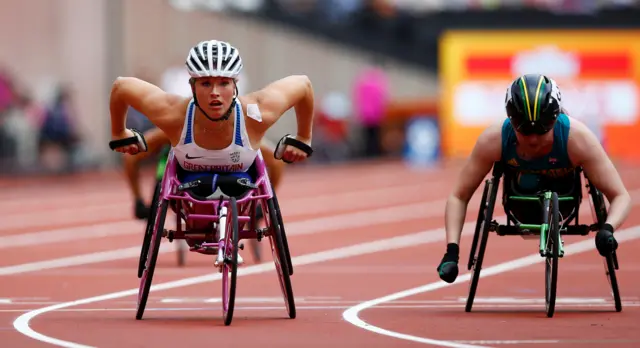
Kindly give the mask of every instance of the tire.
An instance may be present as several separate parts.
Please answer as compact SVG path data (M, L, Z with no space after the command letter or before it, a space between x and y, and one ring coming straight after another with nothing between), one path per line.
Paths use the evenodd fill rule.
M148 250L146 260L146 265L141 278L138 296L136 316L136 320L141 320L145 309L154 273L162 237L168 206L168 200L162 200L158 205L157 215L156 215L150 247Z
M498 181L495 176L493 178L486 181L487 192L489 193L489 199L485 209L486 209L482 223L482 227L476 227L477 230L480 230L481 234L478 238L480 242L479 248L477 250L477 254L475 254L469 262L472 263L471 276L471 280L469 284L469 290L465 308L465 312L470 312L472 308L478 284L484 256L489 235L489 231L491 224L497 195L499 180Z
M559 251L559 246L560 240L559 235L560 231L559 218L559 201L557 193L553 192L550 200L545 202L545 211L549 211L549 214L545 216L544 222L548 224L549 228L547 235L546 249L545 278L545 301L547 317L553 317L555 310L557 286Z
M290 251L288 243L282 216L280 208L275 191L273 193L273 201L276 212L277 220L279 225L286 257L286 261L288 266L289 271L289 275L292 276L293 274L293 266L291 258Z
M481 233L480 229L485 215L487 200L488 191L490 186L487 180L484 187L479 209L472 243L467 268L469 271L473 266L474 262L474 258L477 247L478 240Z
M618 268L617 255L615 251L610 255L605 258L605 274L610 284L616 312L620 312L622 309L621 297L617 280L616 271ZM592 212L596 220L599 227L603 226L608 216L607 210L603 194L589 181L588 183Z
M225 326L230 325L232 321L234 312L237 279L238 259L239 229L237 202L232 196L229 202L228 218L231 218L224 227L226 229L225 248L225 257L222 275L223 292L222 301L222 306L224 322ZM230 225L230 231L226 228Z
M145 262L149 247L152 238L153 232L153 225L155 220L155 216L157 209L158 202L160 195L161 184L161 180L156 182L154 192L150 207L149 216L148 216L140 254L139 258L138 273L138 278L141 278L145 267Z
M292 319L296 317L296 312L295 301L290 276L290 272L288 268L288 262L282 262L282 260L286 260L286 253L279 223L277 223L277 211L275 208L274 199L270 197L267 201L270 225L269 232L269 237L276 270L278 274L281 289L289 317Z

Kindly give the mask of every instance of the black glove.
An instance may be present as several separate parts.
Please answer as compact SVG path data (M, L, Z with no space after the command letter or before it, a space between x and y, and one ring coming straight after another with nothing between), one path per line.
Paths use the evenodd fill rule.
M459 246L454 243L448 243L447 246L447 250L438 267L437 268L438 273L441 279L448 283L453 283L457 277L459 272L458 268L459 254Z
M601 230L596 234L595 241L596 247L600 255L604 257L609 255L618 248L618 244L613 235L614 229L612 225L605 223Z

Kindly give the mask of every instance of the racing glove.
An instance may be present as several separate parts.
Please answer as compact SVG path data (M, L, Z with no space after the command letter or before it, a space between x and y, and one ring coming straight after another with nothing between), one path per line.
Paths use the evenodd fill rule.
M618 245L617 241L613 235L614 229L612 225L605 223L604 225L596 235L595 240L596 247L600 255L604 257L610 254L617 249Z
M442 280L448 283L453 283L457 277L459 272L458 268L459 254L459 246L454 243L448 243L447 246L447 250L440 263L437 269L439 275Z

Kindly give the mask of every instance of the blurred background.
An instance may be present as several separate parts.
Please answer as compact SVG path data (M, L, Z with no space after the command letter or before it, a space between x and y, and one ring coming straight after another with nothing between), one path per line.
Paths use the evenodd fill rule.
M240 84L241 93L258 89L270 82L290 74L308 74L316 92L316 122L313 143L316 152L307 165L374 159L401 159L418 166L438 165L442 160L466 158L480 130L504 116L504 92L511 79L520 73L548 73L561 85L565 105L573 116L585 121L600 138L608 152L618 161L640 160L638 85L640 81L640 1L630 0L93 0L2 0L0 14L0 31L4 33L0 46L0 174L7 176L58 174L119 168L122 157L107 148L110 139L108 101L111 84L119 74L143 78L171 92L190 95L183 63L189 48L200 40L217 39L229 41L243 52L245 68ZM292 110L268 135L273 142L296 129ZM143 115L130 111L129 126L144 130L150 126Z

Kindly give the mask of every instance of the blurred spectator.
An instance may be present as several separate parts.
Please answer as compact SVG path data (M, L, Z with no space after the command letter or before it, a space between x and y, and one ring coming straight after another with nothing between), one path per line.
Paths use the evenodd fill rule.
M12 80L10 76L6 71L0 70L0 113L9 108L13 103L15 99L14 90L14 86Z
M18 94L14 102L6 113L4 124L5 129L11 139L13 145L11 157L15 160L12 164L18 168L10 168L14 171L32 171L37 168L38 162L38 134L44 115L44 110L37 104L26 94Z
M332 91L323 97L314 120L314 154L310 160L325 163L333 163L348 160L352 154L350 150L349 137L349 124L352 119L352 107L348 96L343 93L336 91Z
M64 172L72 171L76 169L74 165L74 153L80 139L77 134L74 126L75 116L69 91L65 86L59 86L52 104L46 108L44 121L40 130L40 135L39 148L42 155L48 154L48 151L56 148L63 151L63 155L67 159L61 168L60 163L50 163Z
M380 156L380 125L386 109L388 96L387 89L387 77L383 70L379 67L371 67L363 70L357 75L353 87L353 101L354 115L363 128L364 154L365 157Z

